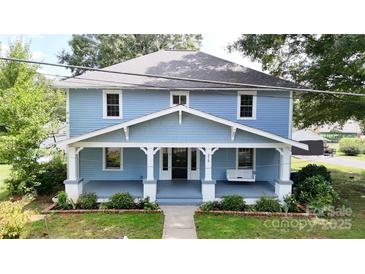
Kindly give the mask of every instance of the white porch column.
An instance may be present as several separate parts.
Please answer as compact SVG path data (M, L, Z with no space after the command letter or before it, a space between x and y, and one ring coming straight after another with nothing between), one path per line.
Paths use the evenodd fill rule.
M147 175L146 179L143 180L143 194L144 198L145 198L149 197L151 201L155 201L156 199L157 186L157 182L154 178L154 155L161 149L159 148L154 149L154 147L141 147L140 149L145 152L145 153L147 157Z
M278 199L282 201L284 197L292 192L292 181L290 180L291 166L291 150L290 146L285 148L279 149L276 150L280 153L280 159L279 178L275 184L275 193L277 194L278 198Z
M68 179L71 180L76 180L77 178L77 174L76 157L76 148L74 147L68 147L67 155L68 165Z
M74 147L69 146L67 149L67 173L68 175L67 180L64 181L65 187L65 191L70 199L72 199L75 203L82 192L83 183L82 185L82 179L78 178L77 161L77 149Z
M200 149L205 156L205 181L211 181L212 179L212 157L214 153L219 149L217 148L206 147L205 150Z
M203 181L202 179L202 194L203 202L214 201L215 199L215 185L216 181L212 179L212 157L214 153L218 150L218 148L206 147L204 148L206 149L199 148L199 149L205 156L205 176Z
M284 148L281 150L280 157L280 179L283 180L290 180L291 166L291 149L289 148Z

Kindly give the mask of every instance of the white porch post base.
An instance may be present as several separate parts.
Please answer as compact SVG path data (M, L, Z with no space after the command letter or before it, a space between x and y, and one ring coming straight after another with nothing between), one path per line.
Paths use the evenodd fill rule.
M78 179L74 180L66 180L64 181L65 187L65 191L70 199L71 199L75 202L77 202L77 200L82 193L83 191L83 180L81 179Z
M202 198L203 202L215 201L215 186L216 182L215 180L211 180L207 181L206 180L202 180Z
M155 180L143 180L143 197L145 198L149 197L151 202L155 202L156 200L157 185L157 181Z
M291 194L292 190L292 186L293 182L289 180L285 181L281 180L277 180L275 183L275 193L280 201L283 201L283 199L286 195Z

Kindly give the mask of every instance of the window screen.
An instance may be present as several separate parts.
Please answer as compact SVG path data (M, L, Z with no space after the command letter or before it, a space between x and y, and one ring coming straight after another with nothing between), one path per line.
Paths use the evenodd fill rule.
M239 148L238 151L238 168L241 169L252 169L253 167L253 148Z
M117 117L120 116L119 109L120 109L119 102L119 94L114 94L110 93L112 94L106 94L107 102L107 116L113 117Z
M121 169L121 149L119 148L105 148L105 168L108 169Z
M253 95L241 95L240 113L240 117L252 117L253 111Z

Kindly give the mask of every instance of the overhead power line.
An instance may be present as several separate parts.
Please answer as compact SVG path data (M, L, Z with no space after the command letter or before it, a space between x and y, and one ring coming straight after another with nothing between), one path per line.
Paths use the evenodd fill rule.
M45 62L28 60L15 58L0 57L0 60L19 62L35 64L60 67L67 68L74 68L89 71L96 71L106 73L144 77L163 79L172 80L193 82L214 84L221 85L233 86L242 87L252 87L268 89L284 90L304 92L321 93L325 94L338 95L354 96L361 97L365 97L365 94L361 94L349 92L328 91L311 89L303 88L292 88L277 86L260 85L231 82L219 81L208 80L192 78L176 77L151 74L146 74L126 72L95 68L85 67L84 66L66 65L62 64Z

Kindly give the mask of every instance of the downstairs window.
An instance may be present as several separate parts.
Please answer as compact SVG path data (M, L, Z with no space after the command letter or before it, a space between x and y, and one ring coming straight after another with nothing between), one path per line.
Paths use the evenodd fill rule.
M240 169L254 169L254 149L252 148L238 148L237 151L237 168Z
M104 148L103 163L104 161L103 169L106 170L121 170L123 169L122 164L122 148Z

